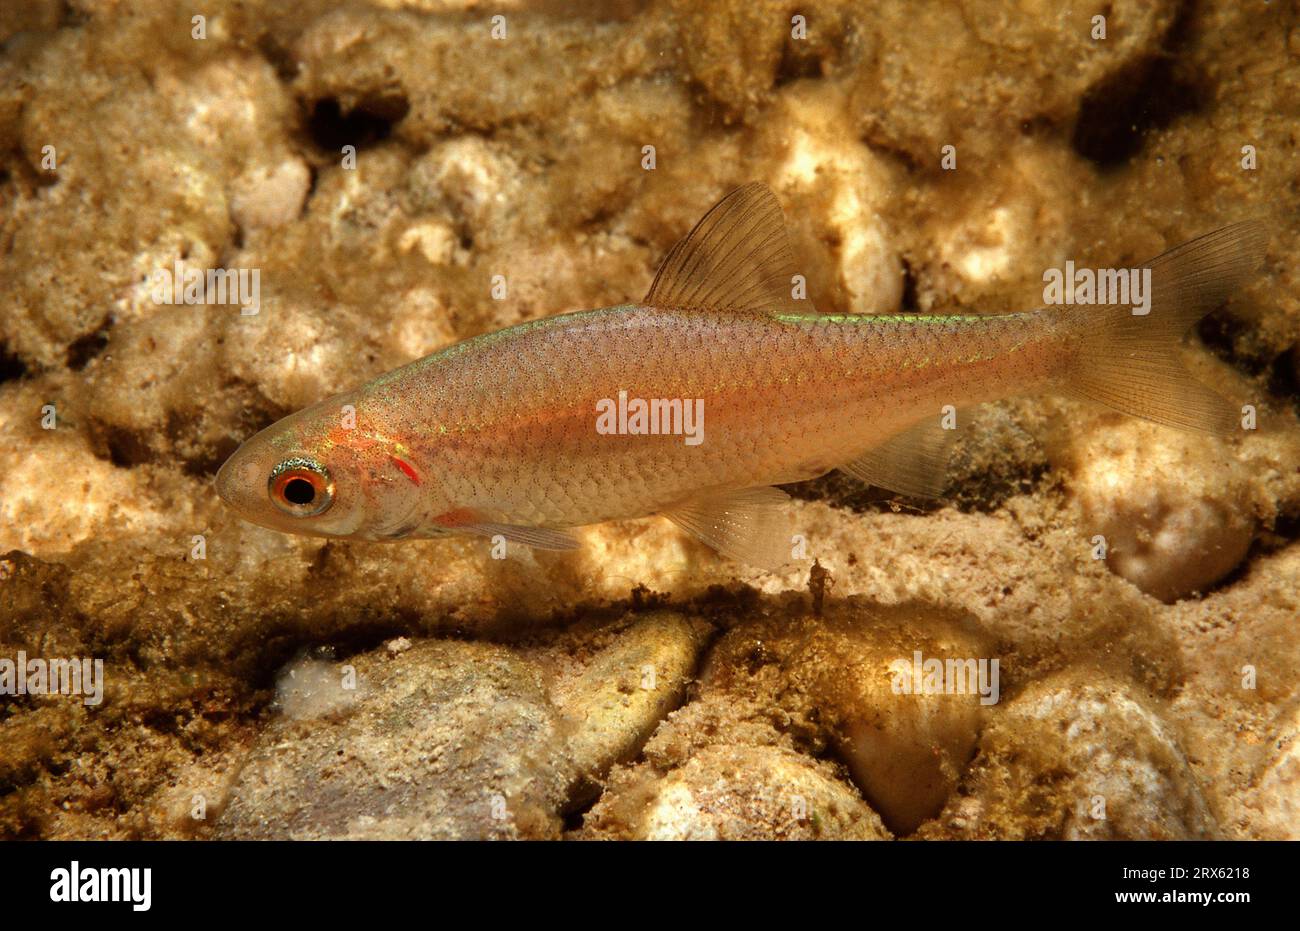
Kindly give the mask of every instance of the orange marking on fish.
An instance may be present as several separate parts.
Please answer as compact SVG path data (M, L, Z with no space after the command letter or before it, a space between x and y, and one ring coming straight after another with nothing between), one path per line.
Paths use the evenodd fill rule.
M462 527L477 522L478 516L474 509L460 507L436 516L432 519L433 523L446 528Z

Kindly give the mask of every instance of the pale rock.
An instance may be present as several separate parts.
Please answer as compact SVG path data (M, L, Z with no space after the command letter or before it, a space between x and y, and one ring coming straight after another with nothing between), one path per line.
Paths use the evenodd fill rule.
M1148 594L1168 603L1203 592L1234 569L1245 556L1254 537L1255 522L1249 506L1248 476L1227 446L1212 438L1130 419L1116 422L1108 418L1090 432L1076 437L1071 452L1073 466L1070 484L1083 509L1081 552L1089 549L1096 534L1105 538L1107 566Z
M847 785L829 775L826 766L781 748L719 745L703 749L683 765L662 776L643 772L604 796L588 818L587 835L647 840L886 839L890 836L873 810Z
M234 181L230 201L231 216L238 225L246 231L275 228L291 222L301 214L311 182L311 173L307 164L299 157L289 156L274 164L255 165L249 168Z
M575 725L569 744L571 757L581 778L588 784L579 791L593 796L598 790L598 783L612 764L630 759L641 747L662 719L682 701L704 642L702 636L688 620L674 611L655 611L620 633L611 645L593 657L574 678L553 685L551 693L559 708Z

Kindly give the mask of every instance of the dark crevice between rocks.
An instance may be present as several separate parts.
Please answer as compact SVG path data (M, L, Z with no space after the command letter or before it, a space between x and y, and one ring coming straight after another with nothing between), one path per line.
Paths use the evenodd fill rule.
M822 77L828 69L817 47L810 47L809 41L792 39L786 41L774 77L773 90L801 79L814 79Z
M1280 509L1270 524L1260 528L1241 562L1228 573L1195 597L1200 598L1232 587L1246 579L1258 561L1295 545L1300 539L1300 501L1285 501L1280 503Z
M12 185L15 189L25 195L31 195L39 189L50 187L58 183L57 173L41 169L29 163L25 153L16 146L0 152L0 158L6 163L0 169L0 184ZM0 230L0 254L9 254L13 249L14 229ZM3 54L3 45L0 45L0 54Z
M0 383L19 379L27 375L28 369L25 363L14 353L10 350L7 344L0 342Z
M79 337L67 346L66 353L66 363L68 368L73 371L81 371L90 361L101 353L108 344L108 333L111 326L110 318L106 318L94 332Z
M572 810L563 815L562 830L565 834L580 831L583 827L586 816L600 799L598 794L584 807Z
M857 479L838 471L802 483L780 486L793 497L803 500L821 500L834 507L860 513L908 513L923 515L951 506L963 513L990 513L997 510L1011 497L1033 493L1046 481L1051 469L1045 461L1017 462L1006 461L982 471L965 474L956 469L941 497L932 499L905 495L865 484Z
M1183 6L1157 53L1138 59L1090 88L1083 96L1071 141L1074 151L1104 170L1118 168L1140 153L1149 132L1169 126L1180 117L1200 111L1209 95L1200 76L1191 75L1179 64L1178 53L1191 36L1191 3Z
M243 405L234 417L223 418L223 435L214 442L207 436L209 423L205 415L167 410L162 441L139 430L92 420L90 430L93 454L119 468L131 468L157 461L164 453L177 461L185 475L205 480L213 478L220 467L244 440L292 412L258 395L257 402ZM229 388L237 383L231 382L222 388Z
M834 507L860 513L870 512L905 511L919 514L932 512L942 507L943 501L909 497L866 484L837 470L816 478L793 484L778 486L793 497L801 500L822 501Z
M586 233L598 233L608 228L613 220L626 210L626 204L620 203L605 202L604 204L594 207L590 213L576 218L575 226L579 230ZM456 219L456 226L459 242L462 248L472 247L472 238L467 225L459 215ZM470 245L466 246L467 240Z
M892 159L910 175L921 173L925 168L914 153L881 133L868 132L859 136L859 141L878 155Z
M180 453L181 467L185 474L199 479L211 479L243 440L290 413L287 409L266 402L266 406L243 406L236 417L229 419L223 418L224 435L214 443L206 436L208 424L206 415L170 410L166 414L165 435L172 448Z
M962 513L988 513L998 509L1011 497L1036 493L1049 480L1051 471L1050 465L1046 460L1007 462L985 471L974 471L962 477L960 483L950 488L948 501Z
M403 94L394 94L364 99L346 113L336 98L322 98L312 103L306 121L306 131L311 140L322 150L336 154L346 145L353 145L359 151L389 137L395 127L410 112L409 102Z
M910 263L905 257L902 261L903 271L903 283L900 307L900 312L906 314L919 312L917 277Z
M1300 505L1295 510L1281 512L1275 520L1272 532L1277 536L1289 542L1300 540Z
M307 657L334 663L379 648L383 643L398 637L432 639L421 633L421 619L413 613L370 618L354 623L342 618L322 619L308 627L288 618L272 619L254 636L233 644L225 662L255 690L266 694L268 702L281 672L290 662Z
M119 468L130 468L152 462L154 455L146 440L137 431L115 426L111 426L105 429L103 436L107 457L112 464Z
M182 468L185 474L197 478L205 479L214 478L221 465L238 449L241 441L233 436L227 436L220 441L208 452L185 459L182 463Z
M293 57L290 51L274 36L269 33L263 33L258 39L256 45L259 52L266 61L270 64L279 80L284 83L290 83L296 78L299 71L299 64Z
M1252 325L1226 310L1221 309L1202 319L1197 327L1197 335L1208 350L1214 355L1248 377L1262 381L1268 393L1272 396L1287 402L1300 414L1300 346L1294 346L1280 353L1260 340L1258 331Z
M58 28L63 29L69 29L81 27L91 20L91 14L78 4L74 4L71 0L65 0L60 4Z
M1270 368L1267 385L1270 393L1274 396L1288 400L1299 417L1300 415L1300 345L1276 356Z
M300 216L306 216L311 202L318 187L320 176L320 170L316 164L308 162L309 174L309 182L308 187L303 199L303 208Z
M1197 335L1209 351L1238 370L1253 378L1262 375L1269 365L1269 360L1261 355L1256 347L1252 346L1253 330L1245 321L1225 310L1220 309L1202 319L1197 326Z

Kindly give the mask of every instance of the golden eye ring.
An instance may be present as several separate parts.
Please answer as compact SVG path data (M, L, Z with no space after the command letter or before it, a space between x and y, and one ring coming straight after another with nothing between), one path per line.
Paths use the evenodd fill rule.
M319 515L329 508L333 500L333 484L327 469L319 463L306 457L293 457L282 462L273 469L268 482L268 493L272 502L282 511L295 517L309 517Z

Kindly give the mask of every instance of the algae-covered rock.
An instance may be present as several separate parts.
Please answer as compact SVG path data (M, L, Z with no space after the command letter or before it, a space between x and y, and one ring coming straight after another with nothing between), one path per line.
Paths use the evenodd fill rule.
M1220 832L1173 730L1157 708L1124 685L1080 671L1053 677L1029 686L995 717L980 739L978 760L964 783L962 795L953 799L935 826L941 825L965 837L1082 839L1209 839Z
M849 787L826 772L826 765L778 747L716 747L703 750L681 767L661 777L645 774L616 781L588 818L582 837L651 840L886 839L890 836L873 810Z
M478 643L394 640L384 647L337 663L306 655L280 672L275 717L241 766L217 825L218 836L316 838L540 838L559 836L565 811L592 799L611 763L634 756L659 722L680 700L702 643L700 627L678 613L662 611L600 633L595 651L591 639L565 635L546 647L524 650Z
M570 725L567 749L574 770L586 784L576 788L573 795L580 799L598 794L601 780L612 764L633 758L666 714L683 700L706 638L697 625L673 611L656 612L635 623L572 675L563 676L554 681L549 692Z
M1254 781L1251 807L1258 813L1256 819L1257 829L1263 837L1276 840L1300 840L1300 710L1292 708L1278 719L1275 738L1263 745Z
M825 619L803 617L736 627L717 645L704 678L704 687L746 691L767 686L783 705L820 730L847 767L856 785L894 833L909 834L943 807L973 754L984 716L1001 698L1000 658L990 655L991 641L971 619L913 604L899 609L838 607Z
M537 672L505 650L488 645L430 642L393 657L386 650L358 657L335 668L333 689L362 692L354 702L318 698L322 706L314 715L287 717L267 730L241 769L217 828L218 836L245 838L431 838L554 837L562 827L558 812L565 795L568 763L558 717L547 701Z

